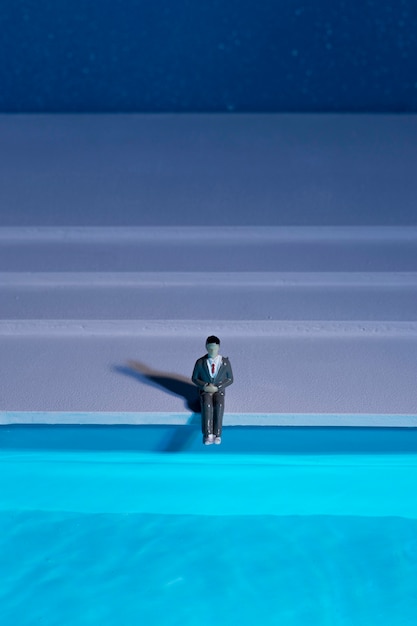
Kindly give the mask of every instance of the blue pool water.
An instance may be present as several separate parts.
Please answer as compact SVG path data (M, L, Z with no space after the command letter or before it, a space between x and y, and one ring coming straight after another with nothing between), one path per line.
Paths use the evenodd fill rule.
M159 451L161 441L172 441L173 431L148 427L4 427L0 429L0 619L1 625L133 625L142 624L190 625L229 624L365 626L414 626L417 620L417 462L415 430L365 429L225 429L225 447L205 449L192 443L199 433L190 434L185 453Z

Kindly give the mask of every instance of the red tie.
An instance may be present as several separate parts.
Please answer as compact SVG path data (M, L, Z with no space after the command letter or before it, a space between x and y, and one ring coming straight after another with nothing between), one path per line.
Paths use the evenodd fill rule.
M215 369L215 363L212 363L211 367L212 369L212 375L214 375Z

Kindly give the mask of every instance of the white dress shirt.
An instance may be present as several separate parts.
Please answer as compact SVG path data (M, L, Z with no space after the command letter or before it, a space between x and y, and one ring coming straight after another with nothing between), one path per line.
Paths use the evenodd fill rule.
M222 355L218 355L213 359L209 357L207 360L207 363L210 375L213 380L217 374L218 371L222 361ZM212 375L212 365L214 362L215 368L214 367L214 372Z

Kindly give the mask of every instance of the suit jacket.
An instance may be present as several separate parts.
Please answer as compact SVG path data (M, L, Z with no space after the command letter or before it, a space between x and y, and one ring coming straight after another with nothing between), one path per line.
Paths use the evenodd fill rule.
M213 380L210 374L207 363L208 355L206 355L198 359L195 364L192 379L193 383L199 387L200 392L204 392L204 387L208 382L218 387L219 392L224 392L225 388L233 383L233 375L231 365L229 359L226 357L222 357L222 361L219 367L216 375Z

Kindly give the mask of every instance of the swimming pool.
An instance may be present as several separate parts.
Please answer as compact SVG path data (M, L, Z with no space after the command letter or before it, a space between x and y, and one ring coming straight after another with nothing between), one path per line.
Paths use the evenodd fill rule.
M169 624L212 624L359 625L400 626L417 623L417 433L416 429L225 428L224 446L201 447L198 428L181 434L173 427L54 427L14 426L0 428L0 565L2 573L0 604L3 624L86 624ZM182 440L181 452L172 450L172 442Z

